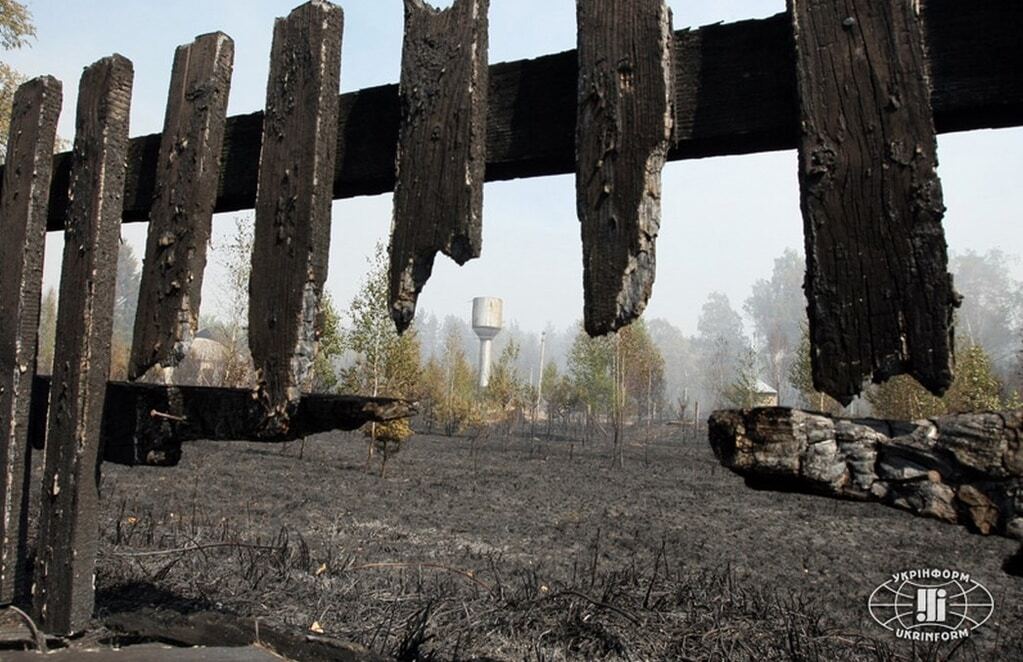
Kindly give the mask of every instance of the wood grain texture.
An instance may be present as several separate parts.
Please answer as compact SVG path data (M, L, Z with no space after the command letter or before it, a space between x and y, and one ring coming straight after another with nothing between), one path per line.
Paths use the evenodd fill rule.
M169 466L177 464L181 456L183 442L201 440L280 442L293 440L314 434L339 430L354 430L369 422L384 422L413 415L416 411L415 403L398 399L326 394L305 394L297 404L289 426L271 437L265 430L265 410L258 400L253 399L251 390L192 386L179 386L134 382L107 382L101 434L103 439L102 460L129 465ZM51 380L45 376L36 376L34 383L30 427L36 428L46 417ZM41 449L46 445L43 436L35 434L32 438L34 448Z
M864 380L880 381L907 372L935 394L942 394L952 381L953 311L958 302L947 267L947 252L941 220L945 209L937 170L936 143L922 29L911 0L791 0L800 102L799 177L807 257L806 290L815 387L846 404L861 391Z
M796 148L799 134L791 24L785 13L766 18L683 30L675 32L677 143L668 153L668 161ZM960 0L927 0L923 5L926 45L933 78L932 100L935 124L939 133L1021 125L1023 121L1023 80L1013 63L1023 60L1023 45L1017 29L1023 21L1023 4L1015 0L989 0L967 3ZM486 181L574 173L577 52L566 52L492 65L489 74ZM393 191L399 108L397 85L385 85L341 95L338 140L340 148L334 174L333 196L337 199ZM228 118L223 150L223 162L215 212L252 209L256 195L262 112ZM136 137L130 146L124 217L125 222L146 221L152 203L160 140L159 134ZM49 230L61 230L66 209L69 154L55 156L53 193L49 214Z
M151 210L128 373L129 379L137 379L153 366L172 368L182 360L197 329L203 278L217 188L234 51L233 41L221 32L199 36L191 43L178 47L175 54L160 152L155 197Z
M774 407L714 412L708 422L708 439L720 464L745 477L749 485L762 489L803 492L836 498L878 502L922 516L959 524L985 535L992 534L1023 540L1023 512L1017 495L1023 486L1023 451L1019 441L1023 428L1023 410L954 414L914 422L871 419L834 418L815 412Z
M46 228L46 206L49 196L53 148L62 100L62 84L54 77L44 76L23 83L14 94L6 158L5 181L0 199L0 232L4 238L0 246L0 603L17 603L23 606L28 598L32 575L28 546L29 483L31 474L31 455L29 451L29 415L36 361Z
M319 302L327 272L331 216L331 175L335 167L338 97L343 19L341 8L321 0L311 0L275 23L259 169L259 190L256 201L249 312L249 343L259 383L259 396L267 411L267 428L269 435L288 425L288 416L310 376L318 339Z
M480 255L482 243L482 202L486 158L488 19L489 0L455 0L448 9L439 10L420 0L405 0L405 23L399 91L401 114L397 149L393 223L390 244L389 304L398 332L403 332L413 320L418 296L430 275L437 252L442 252L460 265Z
M133 74L132 62L118 54L96 62L84 71L79 87L70 197L72 203L68 213L61 278L52 389L45 457L35 585L36 611L47 633L66 634L83 630L92 617L98 530L98 459L104 398L109 370L115 281Z
M583 248L584 326L589 335L603 335L627 325L642 313L651 294L655 273L655 242L660 224L661 200L661 173L667 153L674 121L671 12L663 0L581 0L577 1L579 71L576 134L576 193Z

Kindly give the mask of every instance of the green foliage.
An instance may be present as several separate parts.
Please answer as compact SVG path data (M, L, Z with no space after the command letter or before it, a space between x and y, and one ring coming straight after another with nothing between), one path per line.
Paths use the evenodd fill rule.
M25 77L4 62L0 62L0 163L5 161L7 154L7 140L10 128L10 121L14 95L18 87L25 81Z
M111 379L126 380L138 300L141 276L141 265L131 246L126 243L121 243L118 252L115 286L115 301L113 313L113 322L111 352Z
M399 336L391 318L388 302L388 261L385 247L378 242L373 256L369 259L369 269L360 289L348 307L348 325L340 332L335 314L333 334L329 334L327 314L324 318L325 355L319 369L321 381L328 383L332 373L332 358L346 352L354 354L354 362L340 373L340 386L345 392L374 396L412 399L417 396L419 378L421 373L419 344L414 328ZM402 444L412 433L407 421L393 421L387 424L371 423L363 427L363 432L370 440L367 446L367 471L375 450L381 451L380 475L383 476L389 457L400 450Z
M337 391L339 383L337 372L334 365L335 359L340 357L344 351L342 331L340 317L334 305L333 300L329 293L324 293L320 303L319 338L318 347L313 366L313 387L315 392L322 393L331 393Z
M530 384L521 378L516 367L520 352L519 344L512 338L505 346L496 362L492 365L490 378L483 394L484 418L487 423L504 426L504 431L509 432L514 423L522 416L524 411L531 408L535 400L535 391Z
M661 407L664 393L664 385L665 361L659 350L653 342L643 320L638 320L618 332L620 339L620 363L623 369L624 405L634 411L638 417L652 417L653 413Z
M614 359L614 349L612 336L591 337L580 327L569 352L568 361L568 371L581 405L591 412L605 412L611 409L614 385L612 367Z
M902 420L914 420L933 417L945 413L945 407L941 399L932 395L909 375L898 375L881 384L875 386L867 390L866 398L873 408L875 415L882 418Z
M526 405L527 393L527 385L520 378L515 367L515 363L518 359L520 352L520 346L512 339L503 349L497 361L493 364L489 381L484 393L485 402L500 412L510 408L520 408Z
M939 398L931 394L908 375L900 375L883 384L874 387L867 392L867 398L873 407L876 415L885 418L908 420L933 417L945 414L995 410L1018 406L1018 396L1002 399L1000 395L1001 385L994 373L990 359L981 346L967 345L957 351L956 376L951 386L944 396Z
M791 384L799 393L805 406L818 411L832 415L838 415L843 409L840 403L814 387L812 376L812 364L808 325L804 319L801 328L801 336L788 371L788 379Z
M994 373L990 359L984 349L977 345L970 345L960 350L956 357L956 378L943 399L947 413L959 413L1000 409L1008 405L1000 398L1001 385Z
M419 402L418 420L425 428L428 433L432 433L435 427L441 425L441 415L446 392L446 373L444 368L436 358L432 356L423 366L414 398Z
M43 297L41 304L38 338L37 365L37 371L41 374L51 374L55 343L57 311L57 297L54 288L49 287Z
M450 328L444 340L443 353L438 376L442 377L443 381L439 388L433 387L440 394L436 406L437 418L442 424L446 434L451 435L479 427L482 423L482 413L476 397L476 375L463 350L457 329Z
M35 36L35 29L30 13L25 5L14 0L0 0L0 47L4 50L16 49L28 44L29 37ZM11 109L15 91L25 78L5 62L0 61L0 163L6 158L7 146L7 138L9 133Z
M362 287L353 299L348 310L348 322L341 339L341 346L355 354L355 360L352 366L342 372L341 383L346 392L378 396L409 398L414 396L420 372L419 345L414 328L399 336L390 315L388 303L388 262L385 247L378 242L374 255L370 260L370 268Z
M731 408L752 408L762 405L758 387L759 379L758 359L756 352L752 347L748 347L741 357L735 378L725 389L722 395L724 400Z
M550 418L564 420L570 412L578 408L581 403L578 392L570 376L559 374L556 363L550 362L544 368L542 378L542 394L546 407L547 414Z
M568 370L575 393L575 399L592 413L614 413L621 407L623 415L645 416L662 404L664 387L664 360L641 320L637 321L615 334L593 338L580 329L569 352Z
M251 217L235 217L235 231L226 246L220 251L222 264L227 277L221 283L220 297L221 309L224 313L224 318L220 323L220 332L226 351L226 364L224 368L223 386L232 387L247 387L253 380L252 364L247 339L249 284L252 265L252 258L254 223Z
M30 37L36 34L31 14L25 5L15 0L0 0L0 46L5 50L17 49L27 44Z

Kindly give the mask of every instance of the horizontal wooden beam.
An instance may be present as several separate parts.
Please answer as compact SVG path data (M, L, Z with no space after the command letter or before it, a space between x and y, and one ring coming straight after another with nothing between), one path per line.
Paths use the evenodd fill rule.
M212 440L274 442L289 441L322 432L355 429L368 422L384 422L413 415L416 411L414 403L403 400L345 395L307 394L302 396L286 429L275 429L271 435L266 432L266 409L253 395L253 390L191 386L172 386L132 382L108 382L106 391L102 431L104 461L130 465L176 465L180 458L182 442L204 439ZM29 428L32 445L37 449L43 448L50 382L49 376L36 376L33 386Z
M796 148L798 133L794 51L789 20L784 13L769 18L676 31L676 144L668 155L669 161ZM931 99L938 133L1023 125L1023 79L1015 65L1023 60L1023 44L1017 29L1023 22L1023 4L1015 0L964 2L957 0L926 0L923 8L933 88ZM486 181L574 173L575 145L577 57L575 50L531 59L497 64L490 67ZM344 94L340 96L338 151L333 190L335 199L393 191L399 108L398 85L386 85ZM254 208L263 113L256 113L228 118L216 210L223 212ZM124 222L145 221L152 201L160 134L135 137L130 144ZM70 154L56 154L49 218L50 230L62 229L66 208Z

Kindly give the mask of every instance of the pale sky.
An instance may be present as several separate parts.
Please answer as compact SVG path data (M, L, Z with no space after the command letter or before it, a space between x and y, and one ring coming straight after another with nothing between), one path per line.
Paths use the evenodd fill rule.
M4 59L27 76L52 74L64 82L64 109L59 127L60 136L72 138L77 84L83 67L116 51L132 60L135 68L131 136L161 131L174 49L199 34L219 30L234 38L236 54L228 115L247 113L263 108L274 17L288 14L298 3L260 0L91 1L27 0L39 34L31 47L3 54ZM774 259L788 246L803 251L795 152L777 152L758 155L672 162L664 168L664 197L656 282L646 318L664 317L691 334L708 292L723 291L739 311L754 279L769 277ZM440 254L418 310L468 317L473 296L499 296L505 300L505 315L526 330L541 330L548 321L562 329L582 317L581 250L571 175L486 184L484 195L483 256L461 268ZM1023 225L1014 205L1023 163L1023 129L939 135L940 174L945 188L947 238L951 251L1001 249L1015 254L1023 241ZM345 12L341 88L346 91L398 81L402 30L401 0L351 0L340 3ZM575 47L575 3L570 0L490 0L490 63L538 56ZM391 222L391 195L335 201L328 289L343 307L354 295L376 241L385 241ZM676 28L767 16L784 10L784 0L671 0ZM46 261L46 285L57 286L62 234L50 233ZM210 265L204 290L203 311L217 313L219 268ZM145 223L124 225L123 237L144 255ZM214 244L233 229L232 213L214 218ZM1023 266L1017 262L1015 276L1023 279Z

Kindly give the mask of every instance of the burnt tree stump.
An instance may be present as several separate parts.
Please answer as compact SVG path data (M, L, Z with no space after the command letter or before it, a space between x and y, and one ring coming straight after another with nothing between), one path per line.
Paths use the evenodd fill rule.
M814 386L846 405L860 392L865 378L878 382L906 372L935 394L941 395L952 381L953 311L959 300L947 269L947 251L941 222L944 208L937 171L936 143L923 29L913 1L905 0L789 0L795 42L800 125L799 176L807 258L806 282Z
M32 571L29 565L27 540L31 459L29 448L29 415L36 364L47 204L51 179L52 154L62 99L62 84L53 77L43 76L24 83L16 91L13 100L3 191L0 201L0 226L4 239L0 247L0 489L0 603L25 603L29 598Z
M659 230L661 206L661 171L667 157L674 120L673 97L673 41L670 11L663 0L578 0L578 99L576 133L576 173L577 209L581 227L584 275L584 327L591 336L605 334L627 325L642 313L651 294L655 273L655 240Z
M323 0L311 0L275 23L259 169L259 183L255 207L255 226L249 294L249 343L259 382L259 394L267 413L267 433L273 435L285 429L301 389L310 377L318 340L320 299L327 272L331 216L331 184L336 154L338 101L343 15L339 7Z
M203 279L216 195L234 51L233 41L221 32L201 36L176 50L160 147L156 191L150 213L146 251L141 278L128 377L133 380L143 376L153 365L171 369L182 360L197 329Z
M916 514L962 525L983 534L995 534L1023 541L1023 410L949 415L915 422L836 418L813 412L775 407L714 412L709 420L709 442L721 464L740 475L752 486L782 491L796 491L838 498L877 502Z
M403 332L413 320L418 296L430 276L437 252L442 252L460 265L481 254L482 230L482 200L486 161L488 71L488 0L455 0L450 8L439 10L420 0L405 0L405 24L400 85L400 125L397 148L393 227L390 247L389 304L398 332Z
M68 212L63 257L46 450L45 455L35 586L36 611L47 633L68 634L84 629L92 617L95 564L98 542L98 460L106 383L109 373L115 282L124 182L133 69L132 62L116 53L86 68L80 82Z

